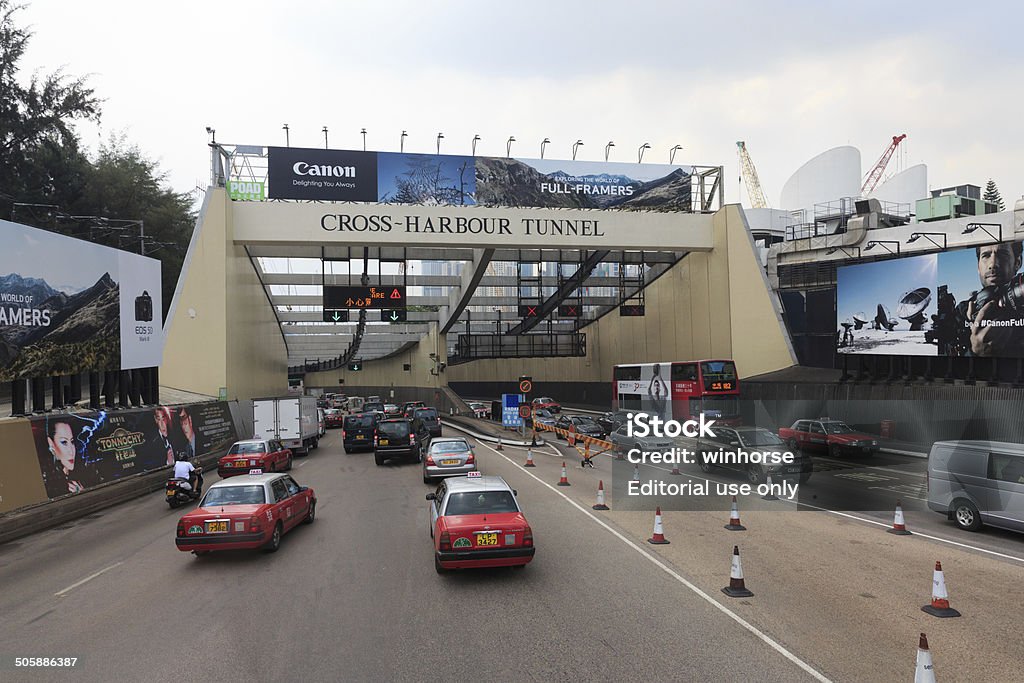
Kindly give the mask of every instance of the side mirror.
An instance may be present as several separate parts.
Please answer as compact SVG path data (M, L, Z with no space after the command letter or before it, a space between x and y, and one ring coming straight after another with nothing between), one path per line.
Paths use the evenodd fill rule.
M514 496L518 496L518 493L516 489L513 489L512 491Z
M434 493L427 493L425 497L426 500L431 501L436 499L436 494Z
M308 490L310 488L307 486L299 486L299 492L304 492Z

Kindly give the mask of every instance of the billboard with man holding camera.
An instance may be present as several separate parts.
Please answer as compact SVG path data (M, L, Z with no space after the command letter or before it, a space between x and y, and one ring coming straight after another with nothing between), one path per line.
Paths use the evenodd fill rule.
M161 265L158 260L6 221L0 221L0 381L108 370L129 369L160 366L163 345L161 313Z

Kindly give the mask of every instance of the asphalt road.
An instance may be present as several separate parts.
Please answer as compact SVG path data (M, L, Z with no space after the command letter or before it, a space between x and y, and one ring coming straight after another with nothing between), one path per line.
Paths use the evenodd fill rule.
M617 536L496 453L478 448L482 469L505 476L516 488L537 537L538 557L525 571L488 570L439 576L433 570L425 493L417 465L376 467L370 454L344 455L334 431L309 458L297 460L294 478L315 488L319 499L317 521L288 534L277 554L230 552L198 558L177 550L172 539L181 510L168 510L159 492L50 531L0 547L0 610L4 623L0 644L4 680L162 681L309 680L593 680L795 681L815 679L795 662L694 591L629 543L643 540ZM13 656L79 656L74 670L9 669ZM718 583L727 584L727 565Z

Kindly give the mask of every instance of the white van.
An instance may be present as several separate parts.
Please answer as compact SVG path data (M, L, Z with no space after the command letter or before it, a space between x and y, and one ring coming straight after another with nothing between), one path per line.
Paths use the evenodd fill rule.
M944 441L933 444L928 459L928 508L945 515L963 529L977 532L983 524L1006 529L1024 532L1024 444L989 441Z

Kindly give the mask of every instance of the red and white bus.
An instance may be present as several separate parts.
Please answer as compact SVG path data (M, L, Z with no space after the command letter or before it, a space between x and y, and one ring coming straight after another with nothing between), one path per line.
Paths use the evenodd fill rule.
M739 403L740 389L735 364L732 360L700 360L616 365L613 371L613 410L637 410L660 416L664 419L683 421L695 418L701 414L725 424L737 424L741 422Z

